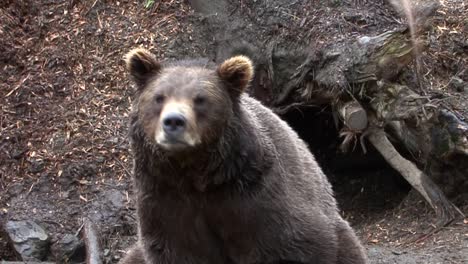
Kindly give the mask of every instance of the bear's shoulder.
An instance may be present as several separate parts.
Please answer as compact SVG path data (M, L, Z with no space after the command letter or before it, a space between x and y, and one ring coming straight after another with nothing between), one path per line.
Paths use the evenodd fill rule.
M297 133L292 129L288 123L275 113L269 108L256 99L252 97L247 94L242 94L240 102L242 107L248 114L250 121L256 124L257 128L265 132L274 137L273 140L280 138L284 141L293 140L294 144L298 144L303 145L305 144L299 137Z

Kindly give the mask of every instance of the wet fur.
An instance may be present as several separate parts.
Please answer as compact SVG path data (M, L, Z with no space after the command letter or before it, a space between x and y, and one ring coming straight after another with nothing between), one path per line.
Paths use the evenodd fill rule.
M364 251L350 226L340 217L330 184L305 144L289 126L271 111L244 93L231 101L231 111L216 140L175 155L159 148L145 134L137 110L130 114L130 136L134 162L134 178L139 228L139 243L122 259L121 264L140 263L154 264L217 263L322 263L357 264L366 263Z

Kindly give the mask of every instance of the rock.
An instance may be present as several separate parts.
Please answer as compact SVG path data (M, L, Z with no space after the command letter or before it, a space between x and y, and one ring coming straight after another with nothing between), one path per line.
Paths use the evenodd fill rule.
M101 156L96 156L95 158L96 162L101 163L102 163L106 160L105 157Z
M37 173L42 171L43 169L44 171L45 164L43 160L32 160L30 166L29 171L32 173Z
M63 150L66 144L67 138L66 140L67 135L63 132L56 132L49 141L51 145L52 148L57 151Z
M28 148L24 148L20 149L17 149L12 152L10 156L14 159L20 159L28 150Z
M97 172L97 169L95 165L85 161L81 162L79 162L70 164L64 168L62 176L77 179L87 178L91 178L95 176Z
M81 263L85 262L86 258L86 251L85 247L84 242L77 237L71 234L67 234L53 245L51 250L57 261L61 263L71 263L69 264L77 263Z
M51 179L53 179L53 177L51 174L47 173L42 173L36 185L38 189L39 193L41 193L45 194L50 192L51 190L52 182L51 184Z
M107 141L108 142L112 144L117 144L119 142L119 138L115 137L110 137L112 138L108 138Z
M62 197L66 199L69 199L70 197L70 191L68 190L64 191L61 193L61 195Z
M72 189L72 186L78 182L77 178L74 177L70 174L65 174L65 173L61 175L63 176L58 177L57 180L60 185L66 190L68 190Z
M48 254L50 241L49 237L43 228L42 228L36 223L27 219L26 221L8 221L5 226L5 230L9 237L15 249L21 256L23 261L36 261L43 260L46 256Z
M463 92L468 89L468 84L464 82L461 78L455 77L453 77L450 82L449 87L458 92Z
M23 186L21 184L15 183L16 184L12 184L7 190L7 192L10 197L14 197L20 195L23 190Z
M71 189L72 186L76 184L82 179L89 179L95 177L97 172L97 168L94 164L90 164L84 161L83 162L79 162L67 164L63 166L63 171L60 177L58 177L58 181L64 189Z
M120 209L124 207L124 197L123 193L117 190L109 190L104 192L105 200L106 202L110 202L112 205L116 210L117 211L122 210Z
M121 218L121 214L124 210L124 201L125 197L121 191L115 190L107 190L102 193L102 197L98 200L93 203L92 208L89 213L90 218L93 222L98 223L105 222L107 226L112 226L116 224Z

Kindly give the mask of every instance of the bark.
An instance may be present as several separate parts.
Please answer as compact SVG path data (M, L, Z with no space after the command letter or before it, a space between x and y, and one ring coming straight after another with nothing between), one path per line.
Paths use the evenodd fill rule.
M416 154L419 160L423 162L427 160L432 156L443 161L448 161L455 157L459 158L468 157L468 125L448 110L443 108L427 96L420 96L407 86L382 82L372 88L369 93L373 99L369 105L376 115L377 119L382 123L388 124L394 133L409 150Z

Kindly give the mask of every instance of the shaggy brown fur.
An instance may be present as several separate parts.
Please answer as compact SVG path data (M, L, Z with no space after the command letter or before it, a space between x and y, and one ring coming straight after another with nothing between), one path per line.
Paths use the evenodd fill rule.
M285 263L366 264L366 258L362 247L348 223L340 217L330 184L306 145L286 123L257 101L242 92L252 77L252 65L247 57L239 57L228 60L216 68L203 61L180 62L162 67L148 51L140 51L129 54L127 64L138 88L133 110L130 117L130 137L134 160L134 180L137 202L139 230L139 242L120 263L125 264L141 263L152 264ZM199 136L200 141L191 145L183 143L158 144L156 137L165 138L165 132L157 129L170 102L187 102L193 112L186 128L179 139L184 141L188 133L193 137Z

